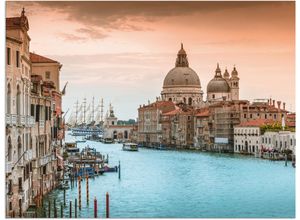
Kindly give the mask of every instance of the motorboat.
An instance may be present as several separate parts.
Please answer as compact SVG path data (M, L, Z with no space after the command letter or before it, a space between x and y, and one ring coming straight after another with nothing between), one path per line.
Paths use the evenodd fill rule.
M138 151L138 145L134 143L124 143L122 149L122 150L127 151Z

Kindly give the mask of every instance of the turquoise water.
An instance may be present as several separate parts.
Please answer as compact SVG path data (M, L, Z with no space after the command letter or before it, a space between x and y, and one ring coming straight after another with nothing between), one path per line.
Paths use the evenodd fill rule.
M105 217L105 195L108 191L110 195L110 217L118 218L125 217L146 218L150 217L157 218L161 217L218 218L224 217L229 218L245 218L250 217L261 218L278 217L295 218L295 170L290 163L285 168L283 160L278 162L256 159L252 157L227 154L214 154L201 152L171 151L160 151L148 149L141 149L137 152L127 152L121 150L122 144L105 144L89 141L78 145L82 147L88 144L104 154L109 154L109 164L113 166L118 164L121 160L121 181L116 173L107 173L89 180L90 192L90 205L86 204L85 181L82 182L82 210L78 212L78 217L93 217L93 200L96 196L98 200L98 217ZM73 205L78 191L76 186L72 189L66 191L67 205L64 209L64 216L69 217L69 202L71 198ZM48 196L52 201L55 197L58 204L63 201L63 191L55 190ZM60 206L57 212L60 213Z

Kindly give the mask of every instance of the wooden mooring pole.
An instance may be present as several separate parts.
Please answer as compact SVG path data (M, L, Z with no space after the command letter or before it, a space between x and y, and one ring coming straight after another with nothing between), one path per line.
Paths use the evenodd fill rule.
M69 206L69 217L72 218L72 201L68 202L70 203Z
M78 179L78 198L79 206L79 210L81 210L81 176L79 176Z
M51 203L49 198L48 203L48 218L51 218Z
M107 191L106 196L106 218L109 218L109 195Z
M63 204L61 202L61 211L60 209L61 213L61 218L63 218Z
M287 154L285 154L285 166L287 166Z
M54 198L54 218L55 218L59 217L57 215L57 213L56 200Z
M63 192L64 196L63 194L64 198L64 206L66 206L66 190L64 188L64 194Z
M75 218L77 218L77 197L75 200Z
M118 176L120 180L121 178L121 169L120 162L119 160L118 171Z
M86 195L87 199L86 197L87 201L87 204L89 204L89 178L87 174L86 179Z
M97 200L95 196L94 201L94 218L97 218Z

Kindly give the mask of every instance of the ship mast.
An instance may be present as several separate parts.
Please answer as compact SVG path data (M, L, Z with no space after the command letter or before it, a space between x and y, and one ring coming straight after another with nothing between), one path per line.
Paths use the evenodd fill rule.
M77 125L78 120L77 122L78 116L78 104L79 106L78 99L75 105L75 128Z
M84 109L83 114L84 119L83 122L85 125L86 121L86 98L84 98L83 107L84 108L83 111Z
M103 102L103 98L101 98L100 111L100 123L103 123L103 109L104 107Z
M91 121L93 124L94 120L94 97L93 95L92 102L92 112Z

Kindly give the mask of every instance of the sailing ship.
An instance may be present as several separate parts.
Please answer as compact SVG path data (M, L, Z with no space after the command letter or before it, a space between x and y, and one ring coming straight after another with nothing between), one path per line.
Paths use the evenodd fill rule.
M95 110L94 101L94 96L92 99L92 103L90 103L87 107L87 102L85 97L83 101L83 102L80 106L78 100L75 104L75 109L71 114L69 118L67 123L71 130L73 136L95 136L100 137L103 133L103 127L102 129L103 121L103 99L101 99L100 103Z

